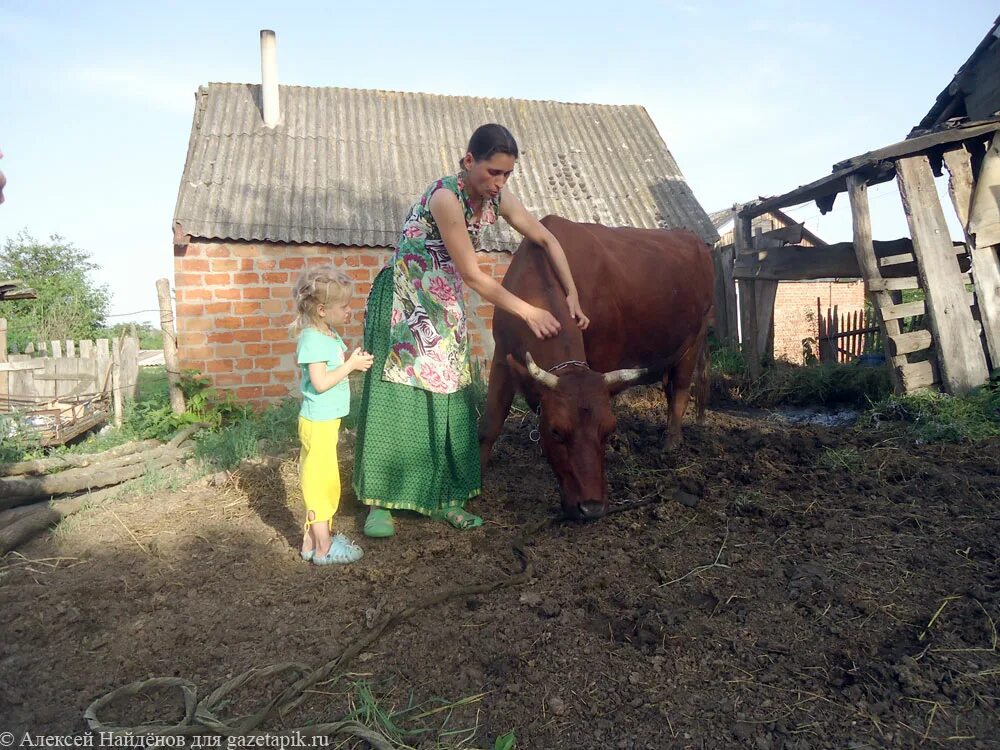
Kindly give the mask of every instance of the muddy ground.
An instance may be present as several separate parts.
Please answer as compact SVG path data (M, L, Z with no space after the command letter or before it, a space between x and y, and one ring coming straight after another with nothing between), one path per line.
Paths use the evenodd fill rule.
M359 698L348 682L369 683L383 708L422 703L408 723L438 730L408 740L415 747L492 747L497 736L514 729L520 748L761 748L1000 747L1000 665L996 624L1000 619L1000 440L974 446L918 445L883 431L784 425L737 412L713 411L704 426L686 425L686 444L674 455L661 454L665 410L661 396L651 391L625 396L618 404L620 426L607 460L614 499L651 503L586 525L558 523L541 530L527 545L536 573L527 585L451 599L392 629L350 663L346 681L318 686L302 707L269 726L290 728L328 718ZM482 498L469 506L489 520L482 529L464 533L412 516L401 518L395 540L363 540L367 556L355 566L320 569L297 560L300 506L293 461L247 468L222 488L195 483L179 491L121 500L87 512L4 560L0 577L0 730L53 734L84 731L83 712L91 701L124 684L154 676L184 676L204 695L246 669L293 661L320 667L391 613L433 591L496 580L520 570L510 544L520 529L553 514L557 505L554 481L530 436L532 416L511 416ZM153 693L118 703L101 713L108 722L178 719L177 695ZM220 713L221 718L254 711L292 678L286 675L246 685ZM339 520L358 540L365 511L347 494ZM415 719L443 703L469 703Z

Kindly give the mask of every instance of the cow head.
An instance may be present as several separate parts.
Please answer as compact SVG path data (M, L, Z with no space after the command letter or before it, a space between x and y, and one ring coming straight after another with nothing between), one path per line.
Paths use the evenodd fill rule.
M616 428L617 421L611 407L611 396L641 381L646 370L620 370L608 373L596 372L583 365L566 368L558 375L538 367L528 352L525 366L508 354L508 363L525 388L534 391L540 399L540 438L543 451L558 481L563 509L566 515L577 520L596 519L605 515L608 507L607 487L605 479L604 460L607 441Z

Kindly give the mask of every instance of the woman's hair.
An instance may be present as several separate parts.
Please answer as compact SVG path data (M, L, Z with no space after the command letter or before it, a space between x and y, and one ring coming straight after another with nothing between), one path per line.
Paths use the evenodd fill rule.
M322 322L317 313L320 304L330 306L345 303L351 296L353 285L351 279L344 273L330 265L306 270L299 276L293 291L293 296L297 315L290 328L293 335L298 335L306 326L313 326L323 330Z
M483 125L476 129L470 139L467 150L473 157L477 161L487 160L497 153L507 154L517 159L519 154L517 143L510 131L502 125L493 123ZM464 155L459 161L460 168L464 168Z

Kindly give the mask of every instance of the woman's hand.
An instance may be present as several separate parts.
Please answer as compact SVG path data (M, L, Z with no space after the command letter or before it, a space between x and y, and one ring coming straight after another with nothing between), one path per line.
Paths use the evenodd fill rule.
M590 322L589 318L585 315L580 306L578 295L574 292L566 297L570 314L577 322L578 327L582 330L586 330L589 326Z
M530 306L523 316L524 321L529 327L537 338L543 339L550 338L558 334L561 329L560 323L551 313L541 308Z

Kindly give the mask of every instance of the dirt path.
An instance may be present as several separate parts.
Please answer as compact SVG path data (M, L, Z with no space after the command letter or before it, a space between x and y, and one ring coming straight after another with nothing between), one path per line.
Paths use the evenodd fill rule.
M556 524L530 544L538 575L528 587L449 602L392 631L353 664L354 679L369 681L387 704L484 696L453 712L446 729L473 728L470 735L448 735L455 746L491 747L496 736L515 728L520 748L762 748L1000 747L1000 669L996 625L1000 618L1000 440L974 447L909 445L872 432L785 426L715 411L703 427L687 426L685 446L670 458L659 453L665 410L660 397L638 394L619 404L620 427L608 459L610 481L617 500L664 497L668 500L585 525ZM395 540L363 541L367 554L355 567L318 569L299 561L294 550L301 504L292 462L247 471L229 488L192 487L169 495L120 501L87 514L21 551L28 559L7 557L0 579L0 715L14 734L80 732L87 704L116 687L149 676L186 676L205 694L248 667L296 660L317 667L381 616L434 589L493 579L517 568L509 543L517 529L555 511L555 483L528 434L533 424L512 417L496 450L497 466L474 508L490 521L482 529L463 533L413 517L403 518ZM318 691L287 725L298 726L349 700L339 688ZM123 720L161 718L172 697L130 703ZM241 692L230 711L252 711L277 688L258 684ZM346 497L341 518L347 532L359 539L363 509ZM434 747L429 737L410 741L416 747Z

